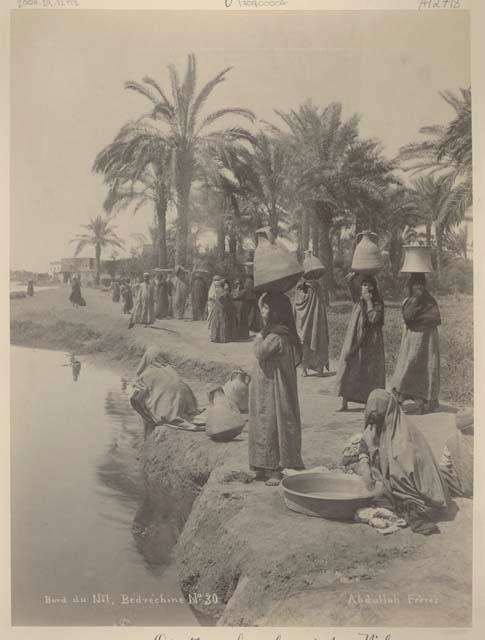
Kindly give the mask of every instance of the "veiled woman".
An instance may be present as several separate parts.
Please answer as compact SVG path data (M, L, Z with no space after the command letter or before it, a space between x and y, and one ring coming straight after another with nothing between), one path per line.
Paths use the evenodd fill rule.
M74 307L85 306L86 304L82 296L80 282L78 276L73 276L71 283L71 293L69 299Z
M384 305L378 290L376 279L372 276L365 276L352 273L347 277L349 284L354 305L341 352L336 379L336 394L342 397L341 411L346 411L348 407L348 401L365 404L369 395L375 388L385 388L385 366L384 345L382 329L384 321Z
M381 479L384 485L385 497L397 514L405 517L413 531L424 534L434 533L439 531L435 523L447 510L450 498L448 490L426 438L409 420L392 394L382 389L376 389L369 396L365 411L365 427L362 438L359 458L366 483L370 486L375 479Z
M214 275L212 282L209 288L208 294L207 311L207 318L209 333L210 335L214 308L217 298L222 294L223 290L223 279L218 275Z
M232 293L236 311L236 334L238 339L243 340L249 338L249 310L248 293L244 287L242 280L235 280L233 291Z
M322 376L325 367L329 371L329 338L327 318L322 287L322 280L311 279L302 279L297 285L294 302L295 320L298 333L303 346L302 373L305 377L309 369L315 371Z
M123 304L123 308L122 310L123 314L127 314L131 312L133 307L133 296L131 288L129 279L127 279L122 282L120 289L120 294Z
M203 272L195 270L193 275L191 289L192 317L193 321L203 320L207 304L208 294L208 289L206 279Z
M230 281L226 280L223 283L223 289L216 299L212 313L211 324L211 342L222 343L232 342L237 339L236 312L236 308L231 293Z
M129 327L130 329L136 324L141 324L147 327L155 323L153 293L153 289L150 283L150 277L148 272L146 272L143 277L143 281L139 287L135 303L130 320Z
M186 273L184 267L178 266L175 271L175 274L172 280L172 301L173 317L179 319L183 319L185 314L185 310L188 293L188 289L186 281Z
M265 479L267 485L275 485L280 483L282 469L304 469L301 457L301 423L297 384L296 367L301 360L301 344L296 330L292 307L288 297L282 293L264 293L259 302L264 327L260 335L255 338L254 349L256 359L253 369L249 393L249 465L256 473L257 479Z
M164 355L159 347L149 347L145 352L136 371L137 380L134 386L135 390L130 400L133 407L143 418L145 430L145 437L151 432L156 425L182 420L189 421L199 413L195 396L189 386L183 382L177 372L167 363Z
M400 402L411 398L417 402L420 414L436 409L439 405L440 375L440 360L438 327L441 323L440 312L436 301L427 290L425 275L421 273L416 273L411 275L408 286L410 295L403 301L402 312L404 323L403 333L400 350L392 383L392 388Z
M154 284L154 307L155 317L158 319L162 319L167 317L169 312L169 306L168 285L166 277L164 273L159 273Z
M248 320L249 330L253 332L258 333L263 329L263 321L261 317L261 314L258 303L258 295L254 289L254 280L252 275L248 274L244 281L244 288L246 292L246 300L248 307Z
M120 299L120 284L118 280L113 281L112 292L112 302L117 303L119 303Z

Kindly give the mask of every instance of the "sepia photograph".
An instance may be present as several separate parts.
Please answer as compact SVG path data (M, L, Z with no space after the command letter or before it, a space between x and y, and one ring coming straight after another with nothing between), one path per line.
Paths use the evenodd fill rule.
M10 12L10 488L11 626L16 627L384 627L472 628L474 479L473 177L470 12L449 1L441 10L373 10L295 11L249 10L221 0L220 10L84 10L13 8Z

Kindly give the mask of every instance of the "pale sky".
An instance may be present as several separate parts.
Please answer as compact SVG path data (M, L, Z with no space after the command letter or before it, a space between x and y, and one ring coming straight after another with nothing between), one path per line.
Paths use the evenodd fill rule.
M11 36L11 268L46 271L51 260L72 256L74 248L68 241L80 230L79 226L101 212L106 188L91 169L96 153L113 139L122 124L145 113L149 104L143 97L124 89L124 82L152 75L169 92L167 65L174 62L183 77L188 51L197 54L199 87L226 66L233 66L224 84L218 86L207 104L208 112L228 105L253 109L259 118L277 122L272 109L294 110L309 97L322 108L332 101L341 101L345 118L356 112L361 115L360 135L381 138L386 154L392 157L403 144L419 139L418 130L422 125L446 123L454 114L437 92L470 86L468 13L464 12L281 12L275 13L106 11L46 12L12 11ZM134 216L128 211L118 215L118 233L131 244L130 233L146 233L153 216L149 206Z

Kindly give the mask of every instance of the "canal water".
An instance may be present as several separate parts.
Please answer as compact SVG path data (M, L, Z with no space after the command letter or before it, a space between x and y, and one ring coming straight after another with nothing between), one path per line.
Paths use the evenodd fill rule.
M199 626L195 616L179 590L174 569L167 561L174 537L159 530L157 538L160 554L145 551L145 547L132 532L133 519L142 499L140 462L136 460L135 446L143 432L139 419L130 406L126 382L115 374L59 352L11 347L11 491L12 625L85 626L112 625Z

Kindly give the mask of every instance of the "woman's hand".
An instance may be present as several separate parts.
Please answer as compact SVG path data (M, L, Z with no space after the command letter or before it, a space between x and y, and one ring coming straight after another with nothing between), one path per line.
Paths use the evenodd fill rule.
M356 273L352 271L350 271L345 277L344 279L346 283L350 283L354 278L356 275Z
M362 435L362 439L366 446L369 452L376 448L376 432L375 425L371 424L366 426Z

